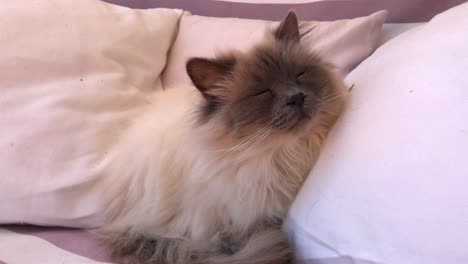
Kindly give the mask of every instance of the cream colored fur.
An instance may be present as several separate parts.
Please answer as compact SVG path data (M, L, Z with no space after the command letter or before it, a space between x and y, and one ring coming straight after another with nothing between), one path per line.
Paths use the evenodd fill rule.
M150 105L141 111L140 115L128 129L122 132L119 140L110 156L112 160L105 179L109 187L105 194L108 205L108 214L112 220L101 232L116 232L130 228L131 232L171 237L182 237L197 241L206 241L213 238L219 231L229 227L234 233L246 233L259 219L284 218L292 201L315 161L321 142L341 109L342 104L336 102L322 107L321 111L310 125L310 130L300 136L281 137L269 136L262 131L252 137L251 143L235 142L220 142L227 132L217 126L215 121L200 125L195 124L196 107L203 98L195 87L190 86L171 89L156 93ZM340 97L344 90L341 81L337 81L337 100L341 101Z

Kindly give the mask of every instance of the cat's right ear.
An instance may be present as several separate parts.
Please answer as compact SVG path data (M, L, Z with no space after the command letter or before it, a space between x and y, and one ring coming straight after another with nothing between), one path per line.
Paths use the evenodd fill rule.
M224 101L222 100L228 96L228 88L225 84L225 82L231 75L235 64L235 60L219 59L191 58L186 65L186 70L193 83L206 99L210 101L214 101L220 103Z
M295 12L291 10L286 17L281 21L279 27L274 31L274 35L277 40L284 41L290 41L299 42L300 40L299 24L297 16Z

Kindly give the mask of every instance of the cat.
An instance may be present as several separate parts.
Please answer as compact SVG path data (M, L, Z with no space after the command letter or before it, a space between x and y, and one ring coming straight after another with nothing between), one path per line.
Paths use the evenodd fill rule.
M344 106L346 89L342 79L329 63L303 45L303 37L296 14L292 10L277 27L267 31L264 39L246 52L229 51L212 58L191 58L185 65L194 86L171 88L156 93L151 104L142 110L138 117L121 134L111 153L111 164L104 179L108 187L106 194L106 213L111 221L98 231L120 259L131 263L192 264L279 264L294 263L294 255L285 236L281 230L281 224L293 200L316 160L322 143Z

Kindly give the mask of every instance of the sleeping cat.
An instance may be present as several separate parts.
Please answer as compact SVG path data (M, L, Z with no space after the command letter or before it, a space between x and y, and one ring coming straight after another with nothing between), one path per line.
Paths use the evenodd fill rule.
M231 51L211 59L193 58L186 63L186 70L195 86L174 88L157 93L152 102L121 135L112 153L112 162L105 179L107 186L107 213L112 221L99 232L113 248L116 256L125 257L130 263L205 264L273 264L294 263L293 255L281 230L281 224L295 196L315 162L324 138L343 108L346 90L341 79L323 59L303 46L296 15L291 11L278 27L266 33L265 39L247 52Z

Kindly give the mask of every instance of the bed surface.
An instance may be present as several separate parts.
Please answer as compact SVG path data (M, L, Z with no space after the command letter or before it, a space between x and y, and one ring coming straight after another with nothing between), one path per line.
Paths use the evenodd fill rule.
M35 263L39 264L54 263L79 264L107 263L111 263L109 253L106 248L99 244L90 232L82 230L47 227L23 226L4 226L0 228L0 263L6 263L10 264L17 263Z

